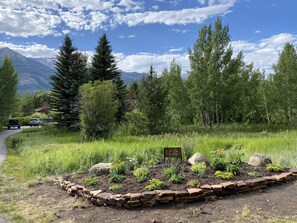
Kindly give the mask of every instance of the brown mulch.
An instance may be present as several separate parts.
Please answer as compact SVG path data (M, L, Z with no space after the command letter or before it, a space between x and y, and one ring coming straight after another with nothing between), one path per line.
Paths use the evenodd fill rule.
M159 164L154 167L150 167L150 173L149 177L145 181L141 183L133 176L133 172L128 170L125 175L125 180L121 183L122 187L122 190L117 192L122 194L127 193L138 193L148 190L144 188L148 185L148 181L153 178L163 181L166 185L165 189L176 190L183 190L187 189L187 181L195 179L199 181L200 185L209 184L217 184L228 181L227 180L223 180L216 177L214 175L215 170L214 170L207 164L206 177L200 178L194 173L190 169L191 165L187 164L185 161L179 164L181 170L180 172L184 177L184 181L180 184L176 184L169 182L167 178L163 175L163 169L169 165L165 164ZM81 173L65 177L65 179L70 180L70 181L83 186L94 191L99 189L110 193L109 187L116 183L110 183L108 179L109 175L96 176L100 183L100 185L96 186L87 186L84 180L90 177L88 173L84 172L85 173ZM230 181L248 180L256 177L247 176L249 172L255 172L255 167L247 164L243 164L241 168L243 174L236 176ZM271 172L267 171L265 167L257 167L257 173L259 173L263 176L270 176L276 174ZM284 169L285 172L288 169Z

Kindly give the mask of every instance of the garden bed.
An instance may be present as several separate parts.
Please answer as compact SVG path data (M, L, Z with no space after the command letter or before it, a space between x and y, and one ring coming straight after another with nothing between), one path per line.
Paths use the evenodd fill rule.
M77 173L73 175L69 175L65 177L65 179L79 185L81 185L90 190L101 190L105 192L128 193L137 193L147 191L146 187L149 183L149 179L153 179L154 178L160 180L165 183L165 187L162 189L173 190L185 190L190 187L186 184L192 180L197 180L199 184L197 187L200 185L209 184L219 184L227 181L214 176L215 170L211 168L209 164L206 165L206 171L204 176L200 177L195 173L191 169L191 165L184 161L184 162L178 164L179 172L183 177L183 180L179 183L174 183L170 182L168 178L164 175L164 170L171 166L167 164L159 164L153 167L149 168L149 174L146 179L142 182L137 181L137 178L133 175L133 171L127 170L124 176L124 180L120 183L113 183L109 181L110 174L106 174L101 176L97 176L91 177L88 172L81 173ZM267 171L265 167L257 166L257 167L246 164L242 164L241 169L241 175L235 175L234 178L229 180L236 181L245 181L251 179L257 178L247 175L250 173L255 172L258 174L258 178L264 176L270 176L275 175L275 173ZM99 185L89 185L86 183L90 178L96 179ZM109 188L116 184L121 186L121 190L113 191ZM289 168L284 168L282 172L287 172Z

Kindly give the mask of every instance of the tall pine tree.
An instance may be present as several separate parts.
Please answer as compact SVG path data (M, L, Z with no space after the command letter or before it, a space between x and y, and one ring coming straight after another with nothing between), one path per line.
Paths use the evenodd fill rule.
M5 57L4 60L2 67L0 69L0 127L8 117L16 110L17 96L17 89L18 77L17 73L14 68L11 58Z
M145 118L145 124L150 134L156 134L164 131L164 127L166 123L166 111L168 102L167 101L167 90L163 88L161 80L157 76L151 65L147 78L146 76L141 79L141 83L139 87L138 102L138 107L140 111L144 114Z
M115 58L112 53L112 49L108 40L106 34L103 34L99 40L98 44L96 48L96 51L92 59L91 75L91 79L94 83L97 79L102 82L108 80L106 81L110 81L116 85L117 91L116 96L120 103L119 109L116 115L118 124L123 120L125 111L125 96L127 93L126 87L122 79L119 71L116 64Z
M78 107L79 99L79 87L84 84L87 80L87 69L86 65L87 61L87 58L76 50L76 48L72 45L72 41L70 37L66 34L63 44L60 48L55 65L56 69L55 75L51 77L52 81L51 83L52 87L52 107L55 112L57 112L56 118L60 126L68 128L73 128L77 129L79 126L80 117L79 119L79 105Z

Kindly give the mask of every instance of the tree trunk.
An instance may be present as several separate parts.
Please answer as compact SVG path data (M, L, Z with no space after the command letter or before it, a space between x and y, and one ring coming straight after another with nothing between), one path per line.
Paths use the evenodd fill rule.
M270 121L268 108L267 105L266 96L264 93L264 104L266 113L267 123L269 125L270 125Z

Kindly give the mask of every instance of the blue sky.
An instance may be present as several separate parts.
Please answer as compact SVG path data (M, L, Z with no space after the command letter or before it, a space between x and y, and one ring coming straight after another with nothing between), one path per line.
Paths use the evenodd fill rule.
M174 58L182 65L183 74L189 70L188 49L192 48L197 38L199 28L205 24L212 24L219 15L225 24L229 25L233 48L235 53L241 50L245 53L245 63L253 62L255 66L268 72L272 72L272 64L276 62L280 51L286 42L297 43L297 30L296 21L297 0L152 0L148 1L118 0L105 1L101 0L0 0L0 47L8 47L26 56L33 57L54 57L57 52L65 34L69 34L73 40L73 44L81 51L86 52L90 58L102 33L106 32L111 44L120 69L127 71L147 72L151 63L159 73Z

